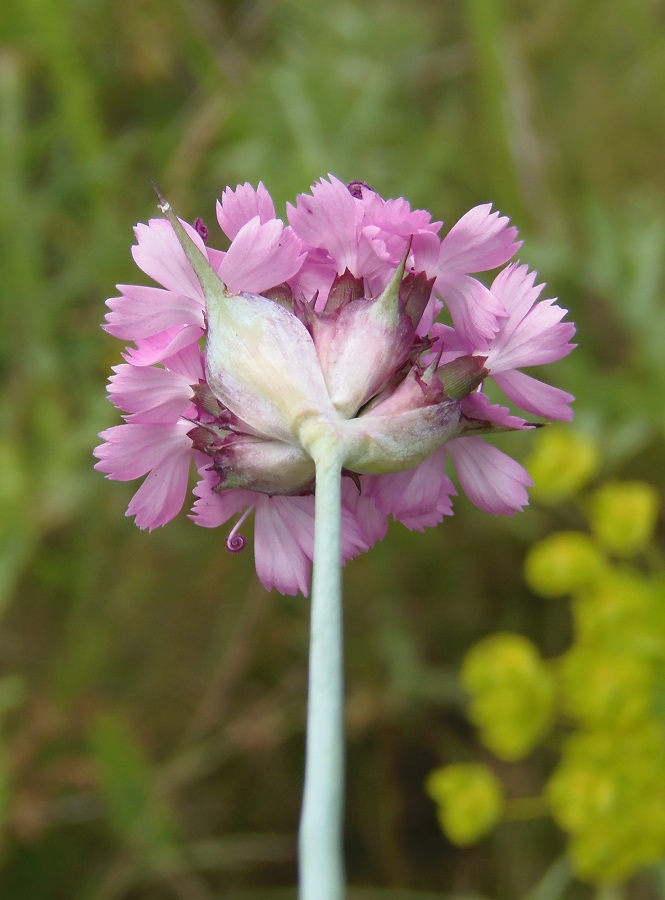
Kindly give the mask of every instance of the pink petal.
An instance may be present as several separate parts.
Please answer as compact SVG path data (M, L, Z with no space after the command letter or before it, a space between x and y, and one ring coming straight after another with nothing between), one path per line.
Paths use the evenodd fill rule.
M377 535L381 533L383 522L387 528L387 521L376 509L374 499L361 497L355 505L350 505L343 501L342 508L342 544L341 555L343 564L370 548L378 538Z
M156 282L176 294L192 298L198 298L203 302L203 294L197 278L169 222L165 219L151 219L147 225L140 224L134 229L139 243L132 248L132 254L137 265ZM181 219L183 226L202 253L206 255L206 248L198 232Z
M438 263L441 250L441 240L437 235L429 232L422 232L413 236L411 247L413 259L413 268L415 272L423 271L427 273L429 277L441 274L439 268Z
M202 328L194 325L186 325L170 328L154 336L143 339L135 340L136 348L127 347L123 357L134 366L146 366L161 362L197 343L204 333Z
M283 282L295 276L306 257L301 252L302 247L301 242L291 229L285 228L281 220L273 219L263 225L257 215L241 228L226 254L219 268L219 276L232 293L247 292L258 293Z
M421 531L438 523L447 515L453 514L451 497L457 493L452 483L445 473L445 447L442 447L417 467L401 473L376 476L370 479L369 494L374 497L380 510L398 520L411 530Z
M255 530L255 558L258 577L267 590L275 589L284 594L301 594L308 596L312 560L314 552L314 516L315 496L297 497L277 496L269 497L261 495L256 505ZM346 507L342 507L342 562L367 549L366 537L353 512Z
M295 294L300 295L309 300L317 297L315 308L319 310L325 308L331 286L337 273L335 264L328 254L320 250L313 250L308 252L302 267L294 278L289 281Z
M434 342L432 351L424 356L423 363L425 366L430 364L436 353L441 353L441 365L468 353L468 344L461 339L459 332L455 329L439 322L434 322L431 331ZM479 353L479 355L484 355L484 353Z
M467 275L454 275L437 277L435 288L450 311L460 341L465 343L468 351L485 349L500 327L500 317L505 316L505 310L499 299L477 280Z
M310 246L325 249L335 261L337 265L337 272L341 274L347 267L355 275L359 274L357 270L357 250L360 236L361 208L356 202L345 185L331 174L328 181L322 180L312 187L312 196L302 194L298 196L296 208L288 203L287 208L289 221L295 232Z
M520 430L530 430L533 426L525 422L522 418L512 415L507 407L496 404L491 404L488 398L484 393L477 391L462 399L462 412L466 417L489 421L498 426Z
M169 328L186 324L196 325L202 328L204 323L203 314L203 305L200 298L194 298L159 288L131 285L117 285L118 289L122 292L122 296L109 299L107 303L111 310L106 316L105 330L116 337L127 340L135 340L152 336Z
M519 371L507 371L494 376L493 379L511 401L527 412L550 419L565 421L570 421L573 417L573 412L570 406L574 399L573 395L538 380Z
M95 469L107 473L108 479L125 481L140 477L152 468L161 464L171 456L180 456L188 452L191 457L192 447L186 432L191 429L191 423L184 422L166 424L128 423L112 427L100 433L100 436L105 441L93 451L99 462L95 465Z
M162 359L162 365L171 371L176 372L187 377L190 384L194 384L204 377L202 353L197 343L191 343L173 355Z
M152 530L165 524L176 516L181 509L187 492L191 457L191 448L182 444L154 467L132 499L125 514L135 516L135 523L139 528Z
M268 497L262 494L256 503L255 526L255 560L258 577L267 590L277 589L280 593L292 595L297 593L308 594L314 535L314 497Z
M509 219L501 216L498 212L491 213L491 203L472 208L454 225L442 241L438 264L440 271L444 276L453 273L467 274L490 270L504 264L514 255L521 243L516 241L517 229L508 225Z
M222 231L233 241L242 227L255 217L259 217L260 223L264 224L269 221L275 219L275 210L273 202L264 184L260 181L256 190L248 183L236 187L235 191L228 187L223 192L221 202L217 202L217 218Z
M508 317L501 321L499 331L490 346L486 364L493 374L513 368L550 363L567 355L574 348L569 342L575 331L574 324L561 322L567 311L550 300L536 302L543 285L533 286L535 273L529 273L527 267L513 265L503 270L493 282L492 291L503 304L508 312Z
M529 270L526 264L512 263L501 270L493 280L491 288L492 292L499 297L504 306L509 317L519 322L537 301L544 287L544 284L534 284L538 273Z
M425 210L412 210L408 201L404 198L398 198L385 200L375 193L363 191L364 223L378 225L382 231L395 233L407 237L424 232L436 233L442 226L442 222L432 222L430 213Z
M122 364L112 368L115 374L109 379L109 395L115 405L126 412L133 414L130 421L148 423L171 423L177 421L190 405L192 398L192 380L187 376L161 368L153 367L137 367L127 364Z
M386 235L375 226L364 226L359 236L355 265L357 278L363 276L372 283L373 291L373 296L378 296L383 290L394 273L394 269L403 255L406 245L405 240L401 237L393 238L389 241L391 248L386 241Z
M349 478L343 478L342 485L342 501L344 510L349 512L360 530L361 540L358 552L364 552L386 536L388 525L388 519L387 514L380 510L374 497L369 494L367 489L368 485L373 479L361 475L360 479L362 487L360 492L355 483ZM352 538L347 528L343 533L342 557L345 561L354 555Z
M210 528L217 528L234 515L255 506L259 495L248 490L240 489L232 489L217 493L213 491L213 487L218 483L219 479L218 475L210 470L210 459L202 454L197 454L197 467L201 478L192 491L198 499L194 503L190 518L199 526Z
M461 486L468 497L480 509L493 514L511 515L529 503L526 488L532 486L532 482L527 472L520 464L504 453L478 437L471 436L450 441L446 446L453 460Z

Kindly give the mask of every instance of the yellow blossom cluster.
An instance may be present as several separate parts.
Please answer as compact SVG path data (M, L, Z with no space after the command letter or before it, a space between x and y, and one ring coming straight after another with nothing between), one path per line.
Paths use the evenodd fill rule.
M569 836L570 861L577 876L596 883L621 882L642 868L665 859L665 570L652 545L660 501L654 487L644 482L612 482L581 496L578 491L595 474L600 454L596 446L586 438L553 433L544 439L530 464L538 496L547 503L575 497L588 522L589 532L559 531L532 546L525 561L525 579L534 593L547 598L570 598L574 635L569 649L556 659L544 660L533 643L521 635L500 633L481 640L467 654L460 676L469 696L468 717L479 730L480 741L502 761L519 761L545 740L560 747L560 758L543 789L542 805ZM457 766L446 766L429 775L428 790L439 805L441 825L450 840L463 846L483 837L497 822L502 794L489 767L474 763L474 783L454 775Z

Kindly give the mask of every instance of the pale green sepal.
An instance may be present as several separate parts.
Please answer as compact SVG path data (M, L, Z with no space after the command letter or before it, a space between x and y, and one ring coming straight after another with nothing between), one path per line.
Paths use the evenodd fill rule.
M444 443L460 436L460 403L454 400L446 400L438 404L408 410L385 416L363 417L342 421L340 430L341 438L344 444L344 467L354 473L376 475L404 471L419 465Z
M404 253L399 265L385 289L372 306L371 314L381 320L387 325L396 327L399 320L399 294L405 271L406 261L410 252L411 239L409 239Z
M297 445L297 430L303 419L309 416L336 418L310 334L298 318L276 302L261 296L243 292L231 294L191 239L167 202L163 200L160 208L170 223L200 283L206 301L207 329L205 356L206 378L211 391L220 402L259 434Z
M178 239L198 279L207 301L218 295L220 300L225 301L226 287L205 257L188 234L167 200L163 198L155 186L156 192L160 201L159 208L171 224Z

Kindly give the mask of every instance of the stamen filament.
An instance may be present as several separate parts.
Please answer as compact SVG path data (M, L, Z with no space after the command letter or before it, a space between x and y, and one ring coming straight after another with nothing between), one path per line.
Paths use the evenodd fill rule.
M241 551L245 548L247 542L245 537L238 532L254 507L249 506L242 514L232 529L226 540L226 547L229 552L233 553L237 553Z

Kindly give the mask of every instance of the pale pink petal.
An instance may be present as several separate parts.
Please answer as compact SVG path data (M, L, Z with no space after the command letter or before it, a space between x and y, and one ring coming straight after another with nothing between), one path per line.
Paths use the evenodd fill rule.
M441 447L420 465L408 471L372 477L368 489L369 495L374 497L380 510L400 521L409 529L421 531L442 521L444 516L453 514L451 497L457 493L452 483L445 473L445 447Z
M234 515L255 506L260 495L248 490L240 489L231 489L217 493L212 490L219 483L219 476L210 469L210 459L202 454L196 454L196 464L201 478L192 491L197 498L189 517L199 526L210 528L217 528Z
M563 421L570 421L573 417L573 412L569 405L574 401L574 396L564 391L544 383L539 380L518 371L507 371L494 376L493 379L511 401L525 411L545 418Z
M111 427L99 434L105 442L94 449L94 454L99 460L94 469L107 473L108 479L127 481L141 476L154 467L160 465L172 455L180 456L187 451L191 457L192 449L191 442L186 433L191 429L191 423L183 422L163 424L129 423Z
M192 398L191 380L186 376L163 368L151 367L137 367L127 364L122 364L112 368L115 374L109 379L109 396L113 403L125 412L133 414L130 418L132 422L155 423L168 423L177 421L190 405Z
M294 278L289 281L295 295L303 298L308 301L312 301L316 298L315 309L320 310L324 308L329 295L329 291L336 276L337 272L335 263L329 255L321 250L313 250L308 252L302 267Z
M207 527L216 527L224 523L233 515L247 508L255 508L255 553L257 573L263 585L269 590L276 589L285 594L308 593L314 546L314 497L269 496L245 490L226 490L216 494L212 489L219 479L207 470L206 461L199 468L201 479L193 490L197 497L191 518L198 524ZM367 549L373 541L362 525L369 525L371 515L368 508L363 509L359 518L357 507L352 510L345 504L342 510L342 562ZM375 508L372 500L365 506Z
M435 289L449 310L460 340L466 344L467 352L485 349L500 327L500 317L505 316L505 310L499 299L477 280L467 275L454 275L437 277Z
M312 186L312 196L304 194L298 195L296 208L287 203L287 210L289 221L295 232L310 246L325 249L336 262L337 272L341 274L347 267L355 275L359 274L357 270L357 258L362 210L343 183L331 175L329 181L323 180Z
M426 231L414 235L412 239L411 248L411 252L413 259L413 270L416 272L423 271L427 273L428 277L432 277L440 274L438 263L441 250L441 239L435 234Z
M294 277L300 268L305 258L300 240L290 228L284 228L282 221L274 218L263 225L257 216L241 228L226 254L219 268L219 276L231 292L237 293L244 292L258 293Z
M135 340L151 336L170 328L187 324L196 325L202 328L204 323L202 300L198 297L194 298L159 288L131 285L117 285L118 289L122 292L122 296L109 299L107 303L111 310L106 316L105 330L116 337L127 340Z
M348 510L356 522L362 536L362 542L358 552L365 552L378 541L384 539L388 526L388 515L380 510L374 497L369 494L367 489L368 485L373 479L360 475L361 489L349 478L343 478L342 485L342 501L344 510ZM351 542L343 533L343 541L342 554L344 561L354 555L351 551Z
M370 548L376 540L375 533L381 528L374 501L369 498L360 498L358 502L352 506L343 501L342 508L342 546L341 551L343 564Z
M222 263L226 255L226 251L217 250L207 246L207 253L209 262L214 271L218 274Z
M170 370L178 373L187 377L191 385L204 378L203 360L201 351L197 343L191 343L173 355L165 358L160 363Z
M491 204L484 204L471 209L454 225L442 241L438 264L441 274L454 273L466 274L486 271L502 265L512 257L522 243L516 241L517 229L509 225L509 218L500 216L498 212L491 213Z
M314 518L315 496L297 497L278 496L268 497L262 494L256 505L255 522L255 557L257 573L263 585L269 590L275 589L284 594L308 594L312 560L314 552ZM342 562L367 549L367 539L354 513L349 508L342 506Z
M533 425L526 423L524 419L511 414L507 407L496 404L491 404L487 396L479 390L462 399L461 406L463 415L471 418L489 421L498 426L519 430L527 430L532 429Z
M217 216L220 227L230 240L234 240L241 228L258 215L261 225L275 218L275 208L271 197L261 181L256 190L248 183L238 186L233 191L229 186L224 190L221 200L217 202Z
M462 355L468 354L469 350L468 344L461 337L458 331L454 328L439 322L434 322L431 330L431 334L434 339L432 351L423 358L423 365L429 365L437 353L441 353L441 365L451 361Z
M412 211L407 199L399 198L384 200L378 195L372 192L363 191L364 223L377 225L382 231L395 233L406 237L424 232L437 233L443 222L431 222L431 215L428 211L417 209Z
M146 366L161 362L173 356L177 353L197 343L204 333L202 328L194 325L187 325L170 328L154 336L143 339L135 340L136 348L127 347L123 357L134 366Z
M192 458L191 445L188 447L184 445L179 445L152 469L130 502L125 515L134 516L138 528L151 530L165 524L176 516L182 508L187 491L190 463Z
M544 284L534 284L538 273L529 270L527 265L518 263L512 263L500 271L492 282L491 290L502 302L510 319L519 322L537 301L544 287Z
M526 470L512 458L478 437L465 437L448 442L446 447L453 460L461 486L468 497L480 509L493 514L511 515L528 504L528 496L526 488L532 486L532 482Z
M156 282L176 294L203 300L203 294L199 282L171 225L166 219L151 219L147 225L140 224L134 229L139 243L132 248L132 254L137 265ZM205 244L196 230L181 220L183 226L202 253L206 255Z
M437 317L441 312L443 308L443 304L436 296L432 295L429 300L426 306L422 316L416 328L416 334L420 337L425 337L431 332ZM463 349L460 356L467 352Z
M535 273L529 273L526 266L509 266L498 275L492 286L492 291L503 304L508 312L508 317L501 321L499 331L490 346L486 364L493 374L522 366L546 364L557 360L568 354L574 347L569 342L575 331L573 323L561 322L567 311L550 300L536 302L543 285L533 286Z
M282 594L293 595L299 593L308 595L314 535L314 497L268 497L263 495L257 500L255 518L255 560L258 577L267 590L277 589Z
M387 242L386 235L375 226L364 226L359 236L356 260L356 277L364 277L372 283L372 294L377 297L383 290L394 273L394 267L399 263L406 247L406 243L402 237L396 237ZM376 283L376 278L380 278L380 283Z

